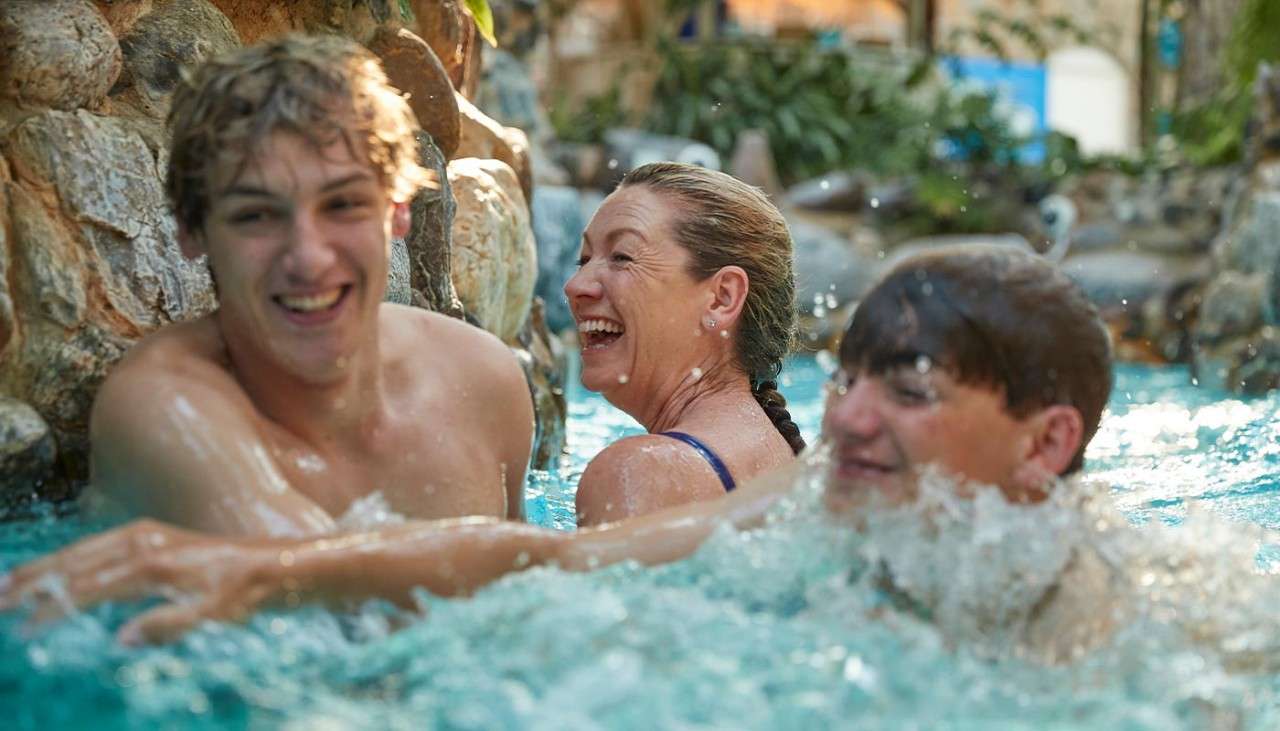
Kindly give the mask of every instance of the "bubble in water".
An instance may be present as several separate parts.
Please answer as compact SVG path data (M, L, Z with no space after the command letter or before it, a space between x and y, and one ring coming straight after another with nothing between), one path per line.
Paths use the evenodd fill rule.
M830 185L829 181L824 179L824 180L820 181L819 187L823 190L829 189Z
M839 369L839 363L837 358L831 351L825 350L819 350L815 356L815 360L824 373L828 375L834 374Z
M872 197L869 202L870 208L877 209L880 205L880 200L876 197Z
M839 303L838 299L833 295L835 294L828 293L825 300L825 304L828 309L835 309Z
M607 167L609 170L613 170L617 168L620 162L615 158L611 158L607 163Z

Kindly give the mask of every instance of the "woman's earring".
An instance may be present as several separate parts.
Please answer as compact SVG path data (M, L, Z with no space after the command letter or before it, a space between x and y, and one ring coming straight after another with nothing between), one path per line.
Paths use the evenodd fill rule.
M704 319L704 325L706 329L710 330L714 330L717 324L715 319L707 317L709 318Z

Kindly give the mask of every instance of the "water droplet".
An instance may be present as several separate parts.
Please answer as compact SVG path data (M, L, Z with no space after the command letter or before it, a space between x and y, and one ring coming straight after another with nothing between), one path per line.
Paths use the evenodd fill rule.
M619 164L618 160L612 157L607 164L607 169L613 170L617 168Z
M277 617L272 619L269 625L270 632L275 635L283 635L287 628L285 621L281 618Z
M629 380L629 376L626 374L620 374L617 379L619 384L626 384Z
M880 206L880 200L876 197L872 197L869 202L871 208L876 209Z
M721 338L726 339L730 337L728 330L720 330L719 333Z
M915 368L918 373L923 374L928 373L932 367L932 361L927 355L919 355L915 361Z
M694 367L691 371L691 375L694 380L700 380L703 374L702 368Z
M282 567L290 567L294 565L295 561L295 556L293 552L288 550L282 550L279 555L279 562Z
M819 351L815 356L815 360L818 365L825 374L830 375L836 372L840 366L837 357L831 352L825 349Z
M824 179L825 180L820 181L819 187L823 190L826 190L830 188L830 184L829 181Z

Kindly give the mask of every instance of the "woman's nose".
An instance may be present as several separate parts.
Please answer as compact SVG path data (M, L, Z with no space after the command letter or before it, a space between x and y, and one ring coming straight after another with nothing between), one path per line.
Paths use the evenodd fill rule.
M601 286L599 280L592 272L589 263L577 270L569 279L564 286L564 294L570 301L580 298L599 298L601 294Z

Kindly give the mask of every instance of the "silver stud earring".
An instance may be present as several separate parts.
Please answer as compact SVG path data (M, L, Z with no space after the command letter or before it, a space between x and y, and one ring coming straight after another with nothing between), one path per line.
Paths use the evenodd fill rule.
M704 321L705 328L709 330L714 330L717 324L715 319L711 318L706 318Z

